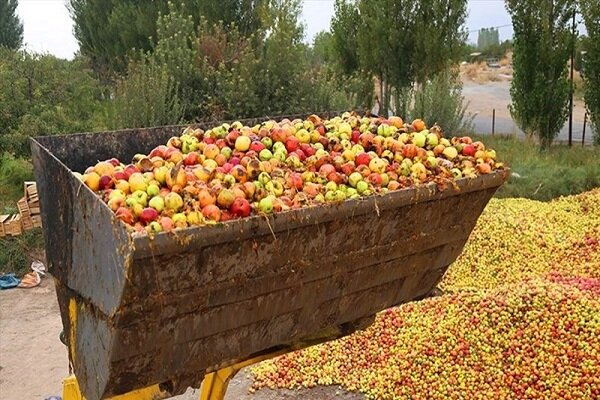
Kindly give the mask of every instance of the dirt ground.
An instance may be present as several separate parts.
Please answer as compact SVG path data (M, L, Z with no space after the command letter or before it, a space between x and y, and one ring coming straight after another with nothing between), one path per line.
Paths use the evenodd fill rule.
M42 400L48 397L62 395L62 379L68 375L68 360L66 348L59 340L62 325L52 278L45 278L39 287L31 289L12 289L0 291L0 400ZM261 390L254 394L248 394L250 383L247 370L241 370L230 384L226 400L278 400L282 399L347 400L357 400L365 398L361 395L346 392L337 387L320 387L309 390ZM199 399L199 390L190 389L185 394L174 398L180 400Z

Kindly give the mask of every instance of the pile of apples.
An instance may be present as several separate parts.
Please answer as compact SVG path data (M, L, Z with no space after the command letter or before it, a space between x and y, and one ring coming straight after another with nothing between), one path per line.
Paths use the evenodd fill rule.
M428 128L420 118L407 125L400 117L361 117L352 113L325 120L313 114L304 120L269 120L249 128L238 122L220 125L208 130L186 128L181 135L170 138L166 144L156 147L148 154L137 154L127 166L115 158L90 166L83 174L76 174L90 189L99 194L120 219L135 231L153 233L247 217L256 214L266 214L324 203L339 202L433 182L442 184L455 179L476 177L504 167L496 161L496 153L468 136L445 139L439 126Z
M318 385L340 385L347 390L363 392L366 399L600 399L600 187L589 192L545 202L522 199L492 199L481 216L460 257L449 268L443 279L442 296L409 303L381 312L370 327L347 337L288 354L253 366L253 391L262 388L308 388ZM319 397L307 395L298 398Z

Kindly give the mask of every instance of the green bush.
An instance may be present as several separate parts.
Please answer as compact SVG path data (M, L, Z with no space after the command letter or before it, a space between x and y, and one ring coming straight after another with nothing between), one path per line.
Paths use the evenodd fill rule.
M474 131L472 123L474 117L466 113L467 106L462 95L462 83L457 71L453 70L448 70L437 75L431 80L424 83L420 89L418 89L414 95L414 103L412 109L409 113L410 119L421 118L430 125L437 124L449 135L461 134Z
M23 182L33 180L33 168L31 163L23 159L15 158L7 153L0 155L0 214L3 214L16 211L16 201L23 196Z
M108 107L106 125L111 129L157 126L176 124L181 121L183 113L182 105L177 94L177 85L169 75L167 70L153 61L144 59L139 62L132 62L129 67L129 73L127 77L119 81L116 86L114 99Z
M0 153L9 152L17 156L28 156L30 152L27 138L35 136L88 131L92 129L101 100L102 92L100 86L86 66L83 60L79 59L72 61L62 60L50 55L29 53L25 51L16 51L0 48L0 86Z

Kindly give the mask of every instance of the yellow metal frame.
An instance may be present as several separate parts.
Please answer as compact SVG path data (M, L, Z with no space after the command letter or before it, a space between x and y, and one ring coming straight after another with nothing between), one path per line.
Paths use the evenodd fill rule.
M288 350L281 351L267 354L246 360L205 375L201 388L199 400L223 400L225 396L229 383L234 376L243 368L256 363L278 356L287 352ZM170 398L172 394L161 389L159 385L154 385L149 387L137 390L110 398L109 400L160 400ZM81 392L75 375L71 375L63 381L63 400L85 400Z

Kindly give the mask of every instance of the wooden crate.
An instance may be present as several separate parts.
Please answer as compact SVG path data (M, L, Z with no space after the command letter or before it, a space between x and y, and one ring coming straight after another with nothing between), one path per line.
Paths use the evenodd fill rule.
M39 197L37 191L37 186L35 182L31 181L25 181L24 184L24 191L25 197L29 210L31 216L37 215L40 213L39 202Z
M0 237L3 237L7 235L6 229L5 226L5 222L9 220L10 216L11 215L0 215Z
M14 214L9 216L2 216L2 236L9 236L7 235L15 236L20 235L23 231L20 214Z
M23 197L17 202L17 206L19 210L19 213L21 217L21 223L23 230L28 230L33 228L33 222L31 218L31 214L30 209L25 197Z
M41 215L35 215L31 217L33 225L34 228L38 227L42 227Z

